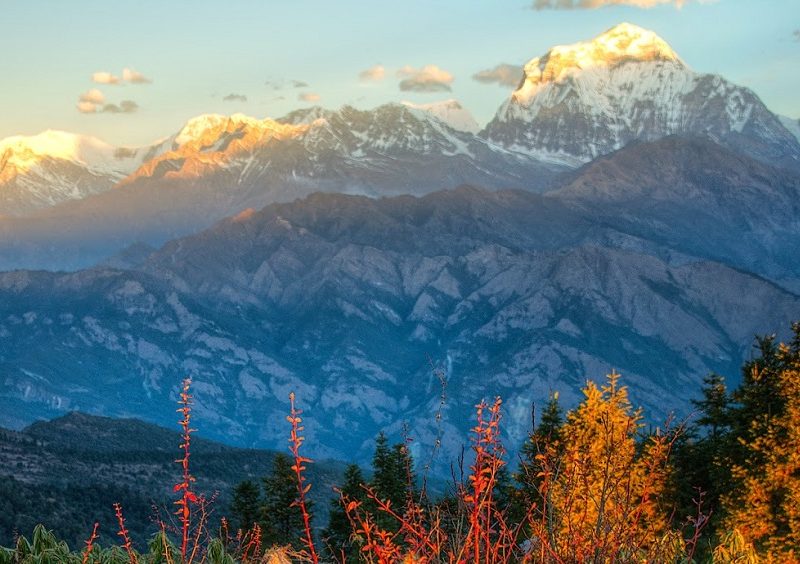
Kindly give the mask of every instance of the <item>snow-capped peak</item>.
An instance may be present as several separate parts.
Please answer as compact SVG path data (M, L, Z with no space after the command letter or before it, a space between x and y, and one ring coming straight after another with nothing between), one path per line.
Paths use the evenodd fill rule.
M442 101L424 104L417 104L406 101L401 103L410 108L422 111L432 115L452 128L458 131L473 133L477 133L481 128L470 112L463 107L457 100L451 99Z
M87 166L98 166L113 160L115 151L114 147L96 138L55 130L47 130L39 134L31 136L15 136L0 140L0 155L8 153L9 160L20 170L28 168L37 163L43 158L51 158L71 161Z
M190 141L195 140L203 136L205 132L226 127L229 125L236 127L243 125L251 127L258 127L263 121L241 113L236 113L231 115L213 114L203 114L190 119L187 122L175 138L176 145L182 145Z
M629 23L621 23L589 41L578 42L573 44L552 47L545 55L530 60L524 67L525 81L517 92L520 97L528 96L541 85L551 82L559 82L577 72L595 69L611 68L627 62L639 62L668 61L683 65L682 61L669 45L655 33Z

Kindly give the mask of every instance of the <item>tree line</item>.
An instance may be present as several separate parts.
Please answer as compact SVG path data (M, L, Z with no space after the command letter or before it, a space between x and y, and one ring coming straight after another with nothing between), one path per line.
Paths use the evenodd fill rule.
M646 428L642 411L634 409L618 374L611 374L603 385L588 382L582 403L565 414L555 393L550 396L538 423L520 449L518 464L512 473L504 463L492 477L492 505L506 522L520 524L518 535L527 552L540 551L544 561L596 561L628 554L682 554L684 559L725 561L726 553L789 563L800 556L800 324L793 324L790 342L779 344L774 336L756 338L755 357L743 364L741 385L729 391L721 374L706 376L692 418L655 429ZM434 499L421 489L414 473L414 462L404 443L390 445L383 432L377 436L369 480L358 465L348 465L338 497L331 501L329 524L318 534L331 559L353 561L364 558L364 533L345 507L353 501L378 529L396 535L404 526L403 516L412 509L435 517L444 534L466 526L468 516L458 486ZM289 457L279 454L270 473L259 484L248 480L235 487L231 512L234 523L246 530L259 523L264 544L289 544L300 550L302 520L292 502L297 494ZM384 511L375 500L385 500L401 518Z

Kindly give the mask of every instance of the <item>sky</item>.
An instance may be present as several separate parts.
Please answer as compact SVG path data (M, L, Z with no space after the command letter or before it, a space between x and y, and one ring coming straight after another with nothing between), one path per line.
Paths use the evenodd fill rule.
M407 0L402 2L386 0L214 0L70 0L2 0L3 32L0 36L0 138L57 129L92 135L117 145L140 146L177 132L189 118L205 113L244 113L258 118L282 116L294 109L316 105L334 109L346 104L368 109L387 102L411 101L418 104L456 98L484 125L512 91L513 71L483 73L484 82L472 77L504 64L516 67L558 45L589 39L624 20L656 32L696 71L715 73L754 90L772 111L798 119L800 111L800 0ZM505 84L488 81L493 77L505 77Z

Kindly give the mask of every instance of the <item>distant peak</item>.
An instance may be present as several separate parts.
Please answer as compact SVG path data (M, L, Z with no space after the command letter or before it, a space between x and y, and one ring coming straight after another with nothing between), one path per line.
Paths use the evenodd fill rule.
M30 136L15 136L0 140L0 152L7 149L18 151L26 151L38 155L66 159L78 159L81 152L88 150L103 151L111 150L111 146L98 139L88 136L84 136L57 130L46 130L36 135Z
M681 60L669 44L654 32L629 23L620 23L591 40L571 44L552 47L545 55L533 59L524 66L525 81L519 90L549 82L557 82L577 71L601 68L610 68L623 63L634 62L671 61L682 65Z
M402 102L403 105L414 110L420 111L433 116L457 131L476 133L480 130L480 126L469 111L462 106L461 103L454 99L448 99L442 101L423 104L417 104L406 101Z
M202 136L206 132L210 130L242 125L253 126L259 125L263 121L240 113L236 113L229 116L220 114L203 114L190 119L181 130L175 140L178 146Z
M422 104L418 104L408 101L403 101L402 104L409 107L427 110L432 109L444 108L453 109L463 109L463 106L456 99L449 99L440 101Z

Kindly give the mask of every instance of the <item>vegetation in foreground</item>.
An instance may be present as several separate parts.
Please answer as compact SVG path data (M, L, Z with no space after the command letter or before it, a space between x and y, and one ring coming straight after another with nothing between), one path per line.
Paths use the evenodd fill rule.
M20 536L14 547L0 549L0 563L56 562L95 563L241 563L298 561L431 562L800 562L800 324L794 324L791 342L778 345L773 337L757 339L758 357L744 365L741 387L729 393L719 375L707 377L695 422L645 430L641 411L633 409L618 375L612 373L602 387L590 382L584 389L584 402L563 417L556 396L551 397L540 423L523 446L519 468L510 475L500 437L502 400L479 403L472 435L472 453L466 477L454 479L450 493L434 500L414 476L413 462L404 444L390 446L382 435L377 440L371 480L365 480L359 468L351 465L331 511L327 529L314 533L306 470L311 461L301 454L303 422L291 396L290 457L278 457L261 487L251 481L237 485L228 519L211 524L211 501L197 492L191 469L191 397L187 380L181 394L181 477L175 488L174 514L157 519L158 529L146 552L136 552L126 528L123 508L116 504L119 544L105 549L97 545L97 527L88 532L84 549L73 551L41 526L35 528L30 541Z

